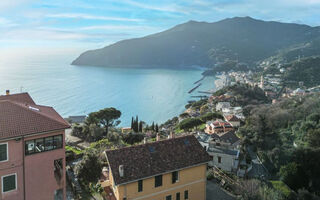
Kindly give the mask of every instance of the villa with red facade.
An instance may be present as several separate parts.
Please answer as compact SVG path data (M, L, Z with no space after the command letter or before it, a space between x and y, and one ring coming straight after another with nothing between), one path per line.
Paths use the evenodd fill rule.
M6 95L0 96L0 191L0 199L7 200L66 200L65 159L65 129L69 128L69 124L51 107L39 105L35 103L28 93L12 94L11 96L8 91Z

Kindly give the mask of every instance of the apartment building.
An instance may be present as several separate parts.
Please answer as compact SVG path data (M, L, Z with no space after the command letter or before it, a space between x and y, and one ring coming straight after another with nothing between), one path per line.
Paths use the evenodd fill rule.
M206 200L206 175L207 167L210 157L194 136L185 136L176 138L171 134L170 139L160 140L155 142L108 151L105 152L109 165L108 169L109 178L105 187L109 187L109 191L113 191L113 198L119 200L145 200L149 199L156 200Z
M65 129L69 128L69 124L51 107L39 105L35 103L28 93L11 94L7 90L7 95L0 96L0 175L1 179L0 184L1 191L0 195L0 199L7 200L66 200L65 162L65 146L64 139Z

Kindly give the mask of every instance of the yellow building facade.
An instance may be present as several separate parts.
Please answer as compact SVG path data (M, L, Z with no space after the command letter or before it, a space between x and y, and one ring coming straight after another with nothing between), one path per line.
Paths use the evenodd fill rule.
M139 192L139 180L125 184L117 186L115 186L113 180L112 173L110 170L110 182L117 200L124 200L122 199L131 200L166 200L167 197L173 200L179 200L179 195L181 200L206 200L206 176L207 164L203 164L201 165L179 170L177 170L178 174L178 181L172 184L172 172L170 173L162 174L162 185L155 188L155 176L142 179L142 191Z
M109 163L109 170L108 168L109 177L107 186L111 188L114 194L116 200L206 200L206 178L207 164L211 158L198 142L194 136L183 137L170 139L116 150L106 151L106 157Z

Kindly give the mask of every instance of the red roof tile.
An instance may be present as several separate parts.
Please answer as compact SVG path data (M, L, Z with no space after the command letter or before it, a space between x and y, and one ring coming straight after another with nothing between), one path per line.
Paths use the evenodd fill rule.
M0 95L0 101L3 100L15 101L16 102L32 104L34 105L35 103L28 93L17 93L19 94L4 95Z
M113 176L116 185L125 183L153 176L170 172L208 162L210 158L208 154L193 135L189 135L172 139L163 140L156 142L134 146L113 150L106 151L106 154ZM120 178L119 171L119 165L123 165L124 169L124 176Z
M0 139L5 139L9 138L25 136L26 135L45 132L63 129L69 128L70 127L68 123L51 107L36 105L29 95L25 92L24 95L8 95L4 97L10 97L5 100L0 100ZM26 102L21 102L25 97ZM13 99L12 96L16 96ZM19 98L16 97L19 96Z

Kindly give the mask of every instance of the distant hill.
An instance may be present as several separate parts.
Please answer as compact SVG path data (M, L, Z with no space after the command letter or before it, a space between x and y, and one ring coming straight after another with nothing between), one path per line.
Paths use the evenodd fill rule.
M191 21L176 26L168 30L141 38L124 40L100 49L87 51L81 54L77 59L72 62L73 65L110 66L128 67L133 66L154 67L152 66L169 67L208 66L212 66L214 63L223 62L227 59L233 59L250 64L274 55L279 50L297 44L305 43L315 38L320 36L319 27L312 27L305 25L274 22L268 22L247 17L235 17L212 23Z

